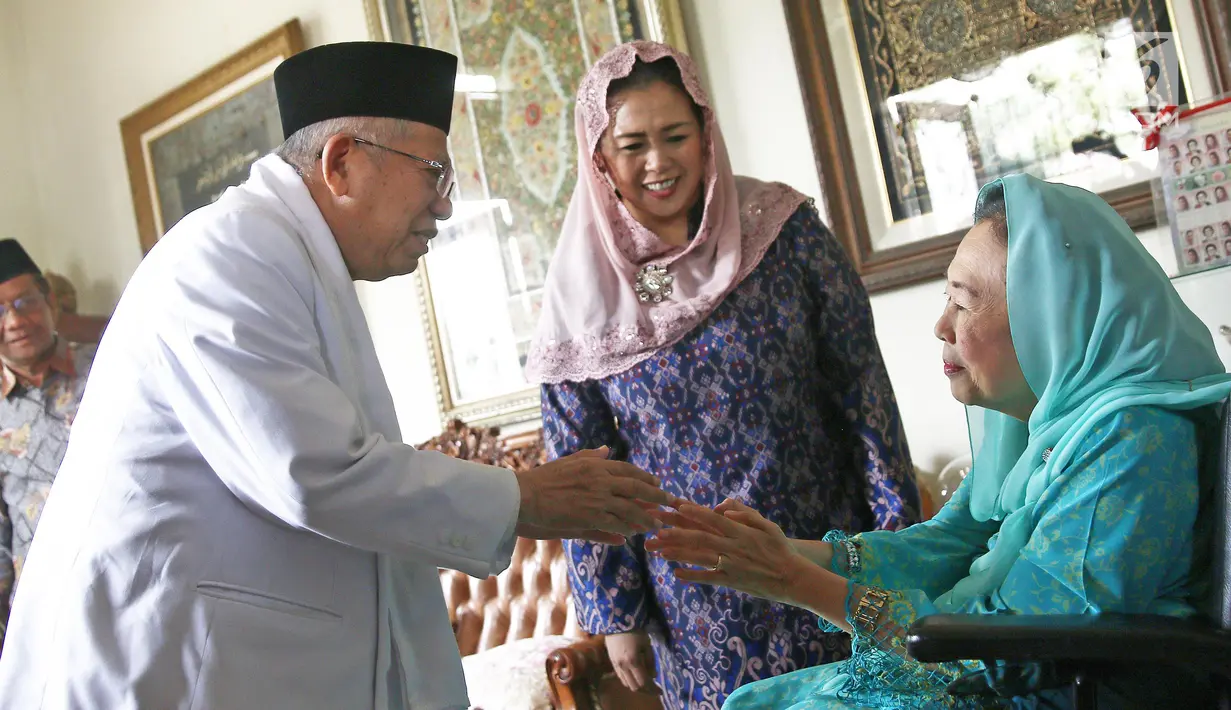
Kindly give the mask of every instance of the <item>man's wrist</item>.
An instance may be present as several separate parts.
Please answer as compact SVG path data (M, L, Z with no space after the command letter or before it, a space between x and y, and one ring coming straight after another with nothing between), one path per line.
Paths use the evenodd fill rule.
M519 505L515 522L519 525L531 523L534 511L534 504L533 497L530 492L531 488L525 475L528 472L514 472L515 480L518 490Z

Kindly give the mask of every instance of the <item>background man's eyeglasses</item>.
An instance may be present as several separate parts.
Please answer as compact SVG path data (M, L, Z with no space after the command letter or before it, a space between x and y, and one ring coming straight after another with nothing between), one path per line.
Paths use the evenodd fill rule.
M20 297L7 304L0 304L0 323L3 323L10 312L23 315L28 315L34 312L46 303L46 299L40 294L32 294Z

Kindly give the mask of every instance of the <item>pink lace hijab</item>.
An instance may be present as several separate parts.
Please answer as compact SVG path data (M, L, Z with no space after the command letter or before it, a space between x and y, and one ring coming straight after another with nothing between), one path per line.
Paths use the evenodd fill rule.
M603 56L589 71L579 89L575 114L578 145L578 179L546 281L541 320L527 359L526 373L531 382L554 383L598 379L622 372L678 341L703 320L755 268L787 220L806 198L786 185L734 176L719 128L690 58L663 44L639 41L621 45ZM706 160L705 203L699 228L687 247L671 247L638 223L617 197L610 183L595 165L594 154L609 122L607 95L610 82L629 75L637 58L649 64L667 56L676 62L688 93L702 110L705 121Z

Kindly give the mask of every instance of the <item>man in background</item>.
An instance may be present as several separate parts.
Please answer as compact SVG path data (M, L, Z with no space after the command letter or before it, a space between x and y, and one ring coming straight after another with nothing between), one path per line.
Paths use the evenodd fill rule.
M0 240L0 492L3 503L0 507L0 641L2 645L8 621L10 604L44 504L67 447L70 428L82 396L95 351L95 345L71 343L57 334L58 302L46 278L16 239Z

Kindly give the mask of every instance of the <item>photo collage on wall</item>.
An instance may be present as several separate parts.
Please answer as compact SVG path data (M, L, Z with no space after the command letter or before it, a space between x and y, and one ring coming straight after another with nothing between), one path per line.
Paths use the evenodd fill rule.
M1231 103L1197 113L1164 130L1158 147L1162 165L1164 191L1179 273L1193 273L1231 264Z

